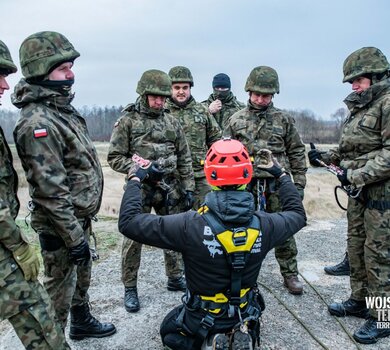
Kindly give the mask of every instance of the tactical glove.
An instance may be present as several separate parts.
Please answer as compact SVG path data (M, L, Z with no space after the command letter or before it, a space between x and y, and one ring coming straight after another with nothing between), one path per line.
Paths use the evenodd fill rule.
M259 156L260 162L257 166L260 169L266 171L275 177L275 178L279 178L285 172L283 168L278 162L275 157L272 156L272 152L270 150L266 149L262 149L256 154Z
M214 114L220 111L222 107L222 104L220 100L218 99L216 100L211 103L210 102L209 108L209 112L212 114Z
M163 179L164 171L161 170L156 162L152 162L150 166L148 168L148 173L147 180L153 183L156 183L162 180Z
M322 165L316 160L322 160L321 154L318 151L315 147L314 143L310 143L311 150L308 152L308 156L310 164L315 167L319 167Z
M74 247L69 248L69 258L72 260L75 265L82 266L87 266L89 262L91 259L91 255L89 247L88 242L84 240L83 242L82 242L78 245Z
M188 211L188 210L192 209L193 205L194 205L195 199L192 191L187 191L184 198L184 211Z
M347 169L341 167L339 168L343 171L342 174L337 174L337 178L338 178L342 185L343 186L347 186L351 185L351 184L347 177Z
M133 163L133 164L129 170L128 175L129 173L128 178L129 180L134 177L138 177L139 178L141 182L145 180L146 179L154 183L161 181L163 177L164 173L161 169L160 171L158 164L155 162L149 162L149 164L145 166L141 166L137 163Z
M33 247L27 243L23 243L19 248L12 252L14 258L16 262L22 270L26 280L29 281L36 281L38 276L40 263L37 255Z

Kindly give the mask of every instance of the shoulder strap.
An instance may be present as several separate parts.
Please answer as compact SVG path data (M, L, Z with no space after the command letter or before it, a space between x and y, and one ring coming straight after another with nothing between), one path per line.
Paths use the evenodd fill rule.
M249 225L240 227L230 228L226 227L219 218L218 218L209 211L200 212L205 219L223 249L228 262L231 267L231 279L230 304L239 306L241 298L241 286L242 272L244 268L254 244L261 233L260 230L260 221L258 217L254 215Z

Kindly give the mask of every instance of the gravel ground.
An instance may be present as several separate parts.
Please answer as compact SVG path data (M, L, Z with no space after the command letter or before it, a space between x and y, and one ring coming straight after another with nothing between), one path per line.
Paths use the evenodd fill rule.
M118 330L115 335L102 339L89 339L76 342L68 341L74 350L92 349L97 350L148 349L163 349L159 335L159 326L166 313L180 302L180 292L167 292L162 251L144 246L138 286L141 304L141 311L135 314L127 313L123 307L123 287L120 280L120 252L118 244L117 250L94 267L90 292L93 310L93 314L103 321L113 322ZM321 294L328 303L348 298L350 291L348 277L334 277L324 274L323 266L336 263L342 259L346 244L346 219L338 220L310 221L308 226L296 235L299 252L298 259L300 272ZM303 296L294 296L288 293L282 285L282 278L272 251L264 262L259 281L270 287L276 295L294 311L320 341L329 349L353 349L358 348L348 337L334 318L328 314L326 306L306 282ZM266 303L266 309L262 317L261 338L261 349L321 349L321 347L273 295L261 287ZM0 323L0 350L23 350L21 343L6 320ZM349 331L353 333L363 320L352 317L342 319ZM390 349L390 338L380 340L376 345L359 345L365 349Z

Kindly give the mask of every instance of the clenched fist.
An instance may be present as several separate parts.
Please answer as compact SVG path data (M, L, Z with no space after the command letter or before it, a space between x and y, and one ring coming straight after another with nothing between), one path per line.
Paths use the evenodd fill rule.
M222 107L222 102L218 99L216 99L216 100L212 102L209 106L209 112L212 114L214 114L220 111Z

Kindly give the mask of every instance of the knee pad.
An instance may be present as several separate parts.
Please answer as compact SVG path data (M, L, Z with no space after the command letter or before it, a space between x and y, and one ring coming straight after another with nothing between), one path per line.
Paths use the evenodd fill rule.
M167 334L166 334L163 340L163 344L172 350L191 350L192 348L193 343L193 339L187 337L178 333L169 333Z

